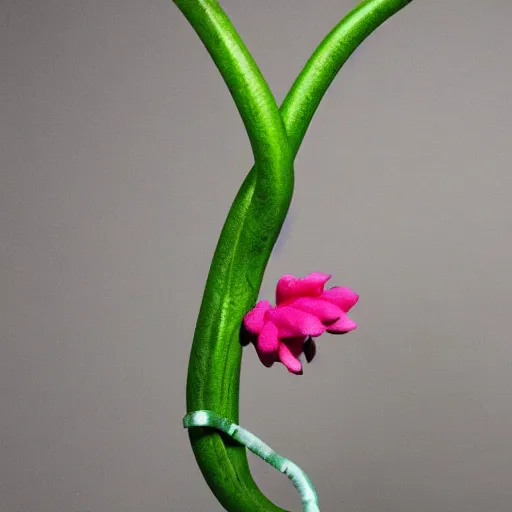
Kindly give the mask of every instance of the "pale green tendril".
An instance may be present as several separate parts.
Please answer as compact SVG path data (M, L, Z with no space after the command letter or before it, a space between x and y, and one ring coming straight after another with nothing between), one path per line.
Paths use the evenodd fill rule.
M317 494L311 481L305 472L293 462L277 453L273 449L252 433L227 419L220 416L214 412L203 410L189 413L183 418L183 424L185 428L199 427L210 427L220 431L226 434L258 456L270 465L288 477L292 482L299 494L301 499L303 512L320 512Z

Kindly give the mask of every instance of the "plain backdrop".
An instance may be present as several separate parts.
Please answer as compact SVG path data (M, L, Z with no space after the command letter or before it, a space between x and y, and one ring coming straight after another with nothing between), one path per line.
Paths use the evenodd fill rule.
M191 339L209 265L227 210L253 160L244 128L222 79L187 21L169 0L2 0L0 10L0 272L0 512L221 512L221 508L202 479L180 421L185 411L185 381ZM322 512L509 512L512 508L512 291L512 182L511 177L512 87L512 1L416 0L375 32L352 56L324 98L296 160L296 188L290 213L265 275L260 297L272 300L276 281L284 273L303 275L315 270L333 274L332 284L350 286L362 296L352 315L360 329L344 337L324 336L318 340L318 356L299 378L280 365L264 369L250 346L245 349L242 368L241 423L306 470L318 490ZM222 4L267 78L279 103L314 48L355 2L348 0L224 0ZM299 511L301 502L288 479L251 455L254 476L264 493L284 508Z

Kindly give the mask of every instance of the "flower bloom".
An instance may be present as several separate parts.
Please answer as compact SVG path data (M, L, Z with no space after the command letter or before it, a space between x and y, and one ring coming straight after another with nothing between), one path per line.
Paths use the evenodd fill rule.
M332 275L320 273L312 273L303 278L298 278L292 275L283 275L278 282L276 289L276 306L272 307L268 301L261 301L245 315L243 322L245 329L250 333L258 355L261 361L267 368L280 361L291 373L302 374L302 364L298 357L304 352L309 363L314 355L314 345L310 338L319 336L325 332L336 334L342 334L355 329L358 325L347 316L347 312L357 303L359 296L347 287L334 287L324 290L325 285Z

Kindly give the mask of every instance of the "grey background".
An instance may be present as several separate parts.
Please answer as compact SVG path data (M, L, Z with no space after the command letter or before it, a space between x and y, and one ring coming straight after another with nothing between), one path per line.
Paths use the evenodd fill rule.
M228 208L252 160L244 129L225 86L194 32L171 1L107 0L3 0L0 11L1 157L0 194L1 257L0 358L0 508L1 512L221 511L199 473L181 423L187 362L194 325L211 256ZM417 0L373 34L348 62L322 103L296 161L296 189L290 215L265 277L261 298L272 298L276 280L282 273L304 274L316 270L334 273L333 284L349 285L362 295L353 315L360 325L358 331L340 338L326 335L318 341L318 356L301 377L290 376L281 365L265 370L249 346L243 360L241 423L307 470L319 492L323 511L391 512L510 512L512 505L512 347L510 336L512 271L510 143L512 128L511 1ZM346 0L257 2L226 0L222 2L280 101L318 42L355 2ZM251 457L255 477L265 493L282 506L299 511L299 501L289 481Z

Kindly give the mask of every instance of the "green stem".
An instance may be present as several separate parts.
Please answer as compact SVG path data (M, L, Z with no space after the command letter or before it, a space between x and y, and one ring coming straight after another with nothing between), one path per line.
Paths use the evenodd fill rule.
M187 412L208 408L238 424L238 405L241 350L238 333L241 320L257 299L265 267L287 211L292 192L293 176L291 165L320 101L342 66L362 41L391 16L412 0L366 0L347 15L327 36L309 60L282 104L280 121L276 119L275 104L258 69L216 1L198 1L174 0L197 32L217 65L229 88L245 124L253 149L256 164L244 181L233 203L221 233L210 269L196 327L189 364L187 384ZM208 484L223 506L230 512L285 512L267 499L258 489L250 473L245 449L225 439L213 430L197 428L189 433L196 460ZM283 140L283 123L288 137L288 146Z
M196 31L217 66L229 89L245 125L253 150L257 173L249 199L243 201L244 215L237 218L236 229L232 230L229 225L222 232L229 248L225 254L216 253L207 282L195 333L190 359L187 386L187 411L209 409L237 424L241 347L239 341L239 331L243 315L256 300L265 268L289 207L293 190L293 170L286 132L276 103L263 77L228 18L215 0L175 0L176 4ZM259 490L250 475L245 449L236 443L226 443L216 432L200 429L189 432L196 460L213 492L226 509L234 511L248 511L279 510Z

